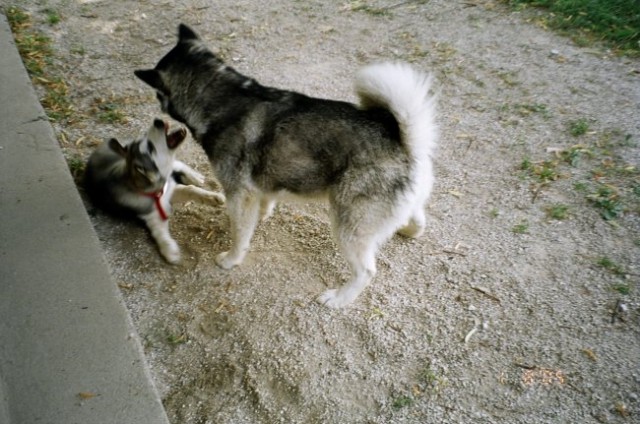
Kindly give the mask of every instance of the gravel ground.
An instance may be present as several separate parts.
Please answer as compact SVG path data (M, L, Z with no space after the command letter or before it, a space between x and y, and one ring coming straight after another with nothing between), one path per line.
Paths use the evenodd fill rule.
M130 138L143 131L160 112L152 91L132 75L135 69L152 67L174 44L178 22L190 24L230 65L266 84L324 97L353 101L352 76L364 63L401 59L433 73L438 80L441 141L436 163L437 183L427 211L431 221L424 236L417 240L394 238L380 252L376 281L348 308L333 311L313 302L316 295L346 279L349 271L331 238L324 205L281 204L271 219L258 227L248 258L241 266L228 272L215 267L214 256L229 246L228 223L224 210L192 204L179 209L172 218L172 231L186 257L180 266L164 264L145 229L95 213L93 219L113 273L141 335L150 366L172 423L628 423L640 421L640 176L640 61L616 56L598 46L583 48L541 27L534 11L512 12L499 2L473 1L192 1L18 1L32 14L35 27L52 37L56 63L68 85L75 117L54 125L68 159L86 159L94 146L108 137ZM187 142L180 158L214 180L204 154L193 141ZM110 119L101 112L120 111L124 119ZM62 18L57 24L46 23L52 11Z

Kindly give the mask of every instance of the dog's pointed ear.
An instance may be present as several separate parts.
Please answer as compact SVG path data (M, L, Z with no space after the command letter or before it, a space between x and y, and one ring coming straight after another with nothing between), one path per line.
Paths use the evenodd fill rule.
M179 41L182 42L190 40L199 39L198 35L194 32L191 28L184 24L180 24L178 28Z
M127 148L121 145L117 139L113 138L110 138L108 142L109 148L119 155L123 157L127 157Z
M166 135L166 139L167 145L170 150L176 149L186 138L187 134L186 128L181 127Z
M146 70L135 70L134 73L141 80L157 90L162 91L166 91L161 77L158 71L154 69L150 69Z

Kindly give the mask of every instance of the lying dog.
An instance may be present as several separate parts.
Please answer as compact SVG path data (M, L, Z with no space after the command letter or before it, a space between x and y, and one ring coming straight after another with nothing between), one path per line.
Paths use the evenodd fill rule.
M337 308L351 303L372 279L376 271L375 256L379 247L396 232L414 238L422 234L425 224L425 204L433 187L432 155L436 145L435 100L429 94L431 78L403 64L386 63L363 68L356 78L356 91L360 99L360 106L344 102L314 98L294 92L266 87L225 65L189 27L180 24L178 44L160 60L154 69L135 71L135 75L155 89L162 111L186 125L205 150L227 197L227 209L230 219L232 243L230 250L219 254L216 260L219 266L229 269L243 261L259 218L270 214L276 201L291 195L316 198L320 196L328 200L334 237L352 270L352 278L340 288L327 291L317 298L322 304Z
M180 249L170 234L168 220L172 203L181 203L191 200L195 200L213 205L218 205L224 202L224 196L198 187L204 184L204 177L181 161L175 159L175 151L187 136L186 131L183 127L169 133L169 125L157 118L144 137L123 146L116 139L112 139L97 148L91 155L87 164L84 181L85 189L93 204L110 213L117 215L135 215L145 223L167 262L176 263L180 261Z

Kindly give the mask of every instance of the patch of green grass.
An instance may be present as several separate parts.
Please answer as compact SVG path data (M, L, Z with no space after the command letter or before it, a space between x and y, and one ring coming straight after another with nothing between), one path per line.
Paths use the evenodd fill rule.
M31 76L42 76L47 65L51 63L52 53L51 44L51 40L44 35L31 29L31 16L23 10L14 6L10 6L5 12L12 31L14 35L15 42L27 70Z
M113 97L109 99L98 98L94 98L92 108L91 110L96 117L101 123L112 124L125 123L127 119L122 109L123 105L119 99Z
M72 107L68 97L68 86L58 74L56 69L52 64L54 55L51 46L51 40L43 34L31 28L32 24L30 15L19 7L11 6L6 9L6 15L13 33L15 41L24 64L33 82L45 88L45 94L40 100L50 120L57 121L68 118L72 115Z
M349 11L356 12L363 12L373 16L389 16L390 14L389 8L380 8L371 6L364 1L359 0L355 0L347 4L344 8Z
M412 63L414 63L419 60L428 56L429 56L429 51L427 50L423 47L419 45L414 45L414 46L406 59L408 61Z
M71 174L74 180L79 180L82 176L84 172L86 163L81 156L76 154L66 158L67 164L69 168Z
M580 119L570 123L569 130L572 136L577 137L586 134L589 129L589 124L587 120L585 119Z
M531 158L525 157L522 161L520 165L520 169L525 171L529 171L533 169L533 165L530 159Z
M526 234L528 233L529 225L526 221L522 221L522 222L517 224L512 227L511 231L516 234Z
M385 314L380 308L376 307L374 307L369 316L369 320L385 318Z
M599 169L602 174L611 177L615 177L620 179L624 179L627 177L631 177L631 182L633 179L633 177L638 175L638 169L633 165L626 163L620 163L613 160L609 160L603 163L603 167Z
M550 206L546 209L548 217L558 220L563 220L568 218L569 214L569 206L562 204L556 204Z
M538 176L539 180L542 182L548 182L557 180L560 176L557 170L557 163L550 161L543 161L542 164L534 168L534 174Z
M413 404L413 399L410 397L406 395L399 395L394 398L392 403L392 407L397 410L400 409L410 406Z
M122 111L119 110L116 105L110 104L106 104L101 107L101 112L98 113L97 116L100 122L113 124L116 123L120 123L125 121L125 116Z
M617 191L613 186L605 184L600 184L595 193L587 195L587 199L595 205L600 211L601 216L606 220L612 220L621 216L624 211L624 208Z
M600 258L599 258L596 263L596 264L612 273L617 275L621 275L624 274L624 269L618 264L611 259L605 256Z
M53 77L51 80L41 81L47 88L45 95L40 100L50 119L54 121L59 121L70 116L72 112L72 107L68 95L68 87L64 80L58 77Z
M498 78L502 80L504 84L508 86L508 87L512 87L516 86L520 84L516 77L517 76L517 72L510 71L512 72L500 72L497 74Z
M570 36L578 43L590 43L594 41L604 41L619 52L634 55L640 54L640 1L636 0L505 0L510 4L520 8L527 5L542 8L548 11L542 21L543 24Z
M550 115L549 111L546 105L542 104L516 104L512 106L512 107L515 112L519 115L523 117L527 117L533 114L539 114L546 118L548 118Z
M580 181L576 182L573 185L574 190L581 192L586 192L588 189L588 184L584 182Z
M51 40L47 37L39 33L26 32L15 36L16 44L23 60L24 65L28 72L33 77L40 77L45 75L46 69L52 62L52 51L50 46Z
M561 178L574 178L579 180L573 183L573 190L583 193L584 198L599 211L602 218L608 221L621 217L623 213L640 214L640 171L636 165L627 162L628 154L625 149L635 145L635 139L619 130L597 131L600 136L598 140L592 140L593 145L577 144L565 150L552 149L555 159L535 162L526 156L519 165L521 178L533 178L538 185L537 190L551 185L551 183ZM554 219L562 219L563 211L547 208L547 214ZM574 169L565 172L566 164L571 165ZM578 168L583 160L587 162Z
M496 208L492 208L489 212L489 216L494 219L498 217L500 213L498 209Z
M581 154L580 150L571 148L573 149L570 149L562 152L562 156L564 161L568 163L572 166L575 167L578 165Z
M48 24L52 26L57 24L61 21L61 17L59 13L56 11L52 9L44 9L43 12L45 13L46 21Z
M183 333L179 334L175 334L171 333L167 335L166 340L170 345L175 346L186 343L187 339L187 335Z
M85 47L78 45L71 48L70 51L72 54L76 54L82 56L84 56L86 53Z
M557 169L558 165L558 161L545 161L533 163L529 157L525 157L520 164L519 168L530 176L534 176L538 179L540 183L546 183L557 180L561 176Z
M625 134L624 137L623 141L620 143L622 147L637 147L637 143L636 142L631 134Z
M13 33L26 26L30 26L30 15L26 12L18 7L14 6L9 6L5 11L6 16Z
M584 156L593 157L592 151L584 146L580 145L575 145L568 149L561 152L560 155L564 161L574 167L578 166L580 159Z
M630 293L631 289L631 287L627 284L618 284L614 286L614 290L623 295L627 295Z
M616 148L625 147L629 148L638 146L637 142L633 138L632 134L626 134L620 130L615 129L602 132L597 142L597 146L605 151L615 150Z
M419 382L426 385L426 386L431 387L435 385L439 381L438 377L434 371L432 370L430 365L426 365L421 371L418 376Z

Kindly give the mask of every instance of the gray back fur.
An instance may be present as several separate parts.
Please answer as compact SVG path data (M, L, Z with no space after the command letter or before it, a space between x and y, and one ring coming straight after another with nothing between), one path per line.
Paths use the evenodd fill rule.
M287 191L294 194L311 195L322 194L348 176L347 169L373 167L374 180L363 183L362 190L381 186L378 180L384 180L382 187L402 190L412 162L407 150L401 141L399 125L393 114L384 108L362 109L350 103L314 98L298 93L264 86L227 66L209 50L199 38L185 26L181 26L179 43L152 69L136 71L137 76L155 88L162 110L187 126L210 158L217 176L228 195L250 181L265 192Z

